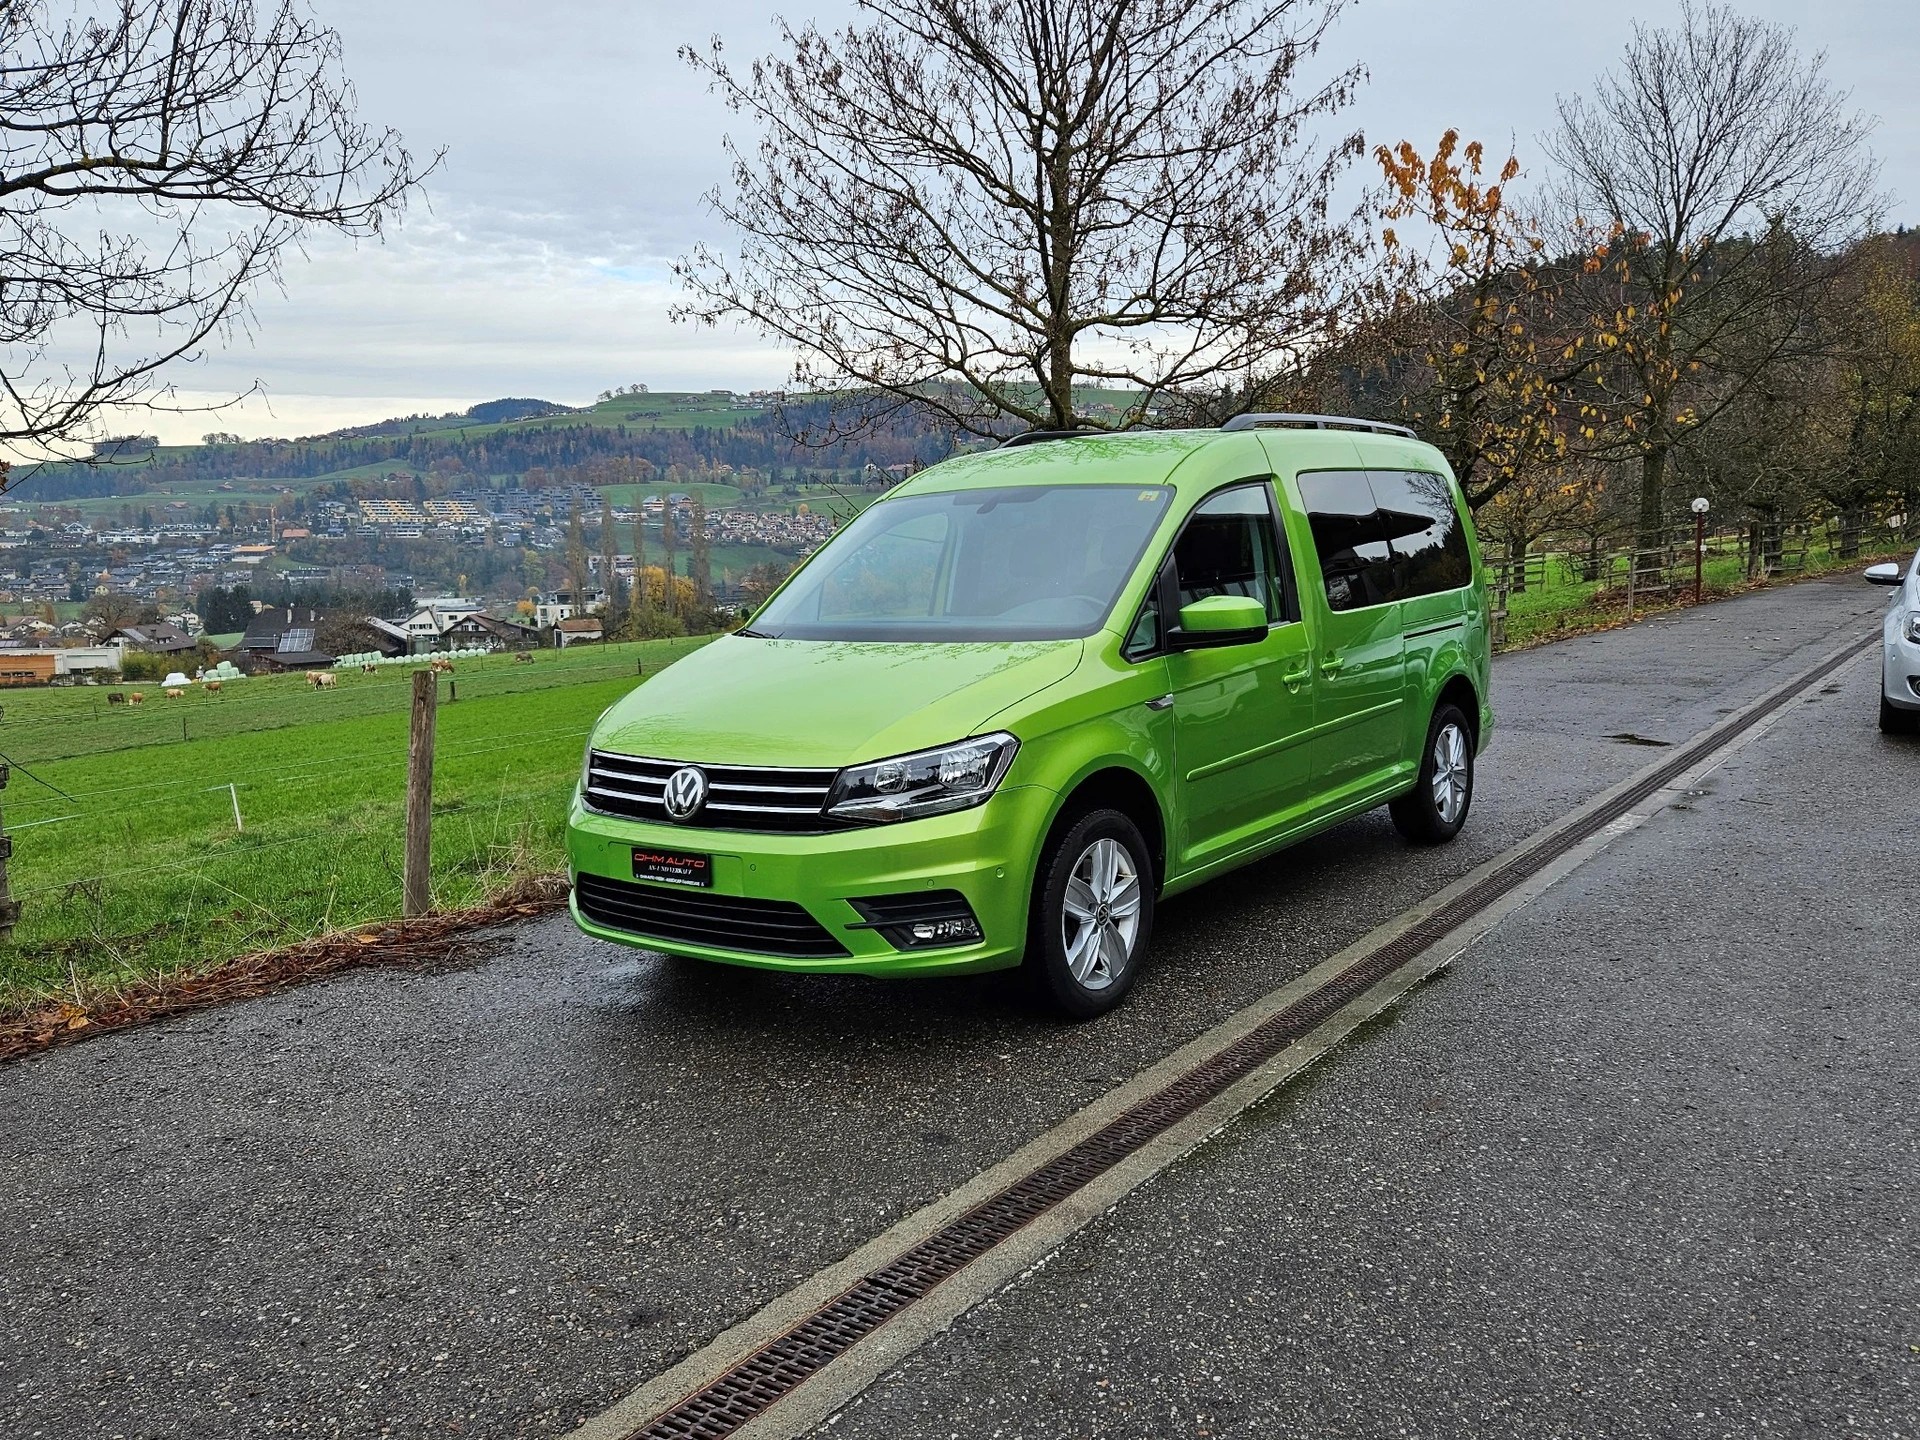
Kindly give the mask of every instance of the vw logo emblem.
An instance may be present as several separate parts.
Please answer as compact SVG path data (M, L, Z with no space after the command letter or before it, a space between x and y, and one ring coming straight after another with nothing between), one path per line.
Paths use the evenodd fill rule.
M700 811L708 796L709 782L703 771L693 766L684 766L671 774L667 780L663 795L663 803L668 817L680 823L690 820Z

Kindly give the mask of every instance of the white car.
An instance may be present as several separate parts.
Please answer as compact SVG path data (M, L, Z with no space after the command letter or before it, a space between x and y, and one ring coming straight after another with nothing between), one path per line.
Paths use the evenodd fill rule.
M1884 626L1882 690L1879 721L1880 731L1891 734L1920 734L1920 553L1904 568L1896 563L1876 564L1863 572L1870 582L1899 588L1890 605Z

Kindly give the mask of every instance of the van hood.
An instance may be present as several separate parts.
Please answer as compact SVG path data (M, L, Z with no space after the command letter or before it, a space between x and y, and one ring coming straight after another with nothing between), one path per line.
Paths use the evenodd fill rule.
M733 636L720 638L660 672L614 706L595 729L594 746L622 753L711 764L834 768L943 744L981 733L998 713L1073 673L1085 647L1079 639L979 644L809 641Z

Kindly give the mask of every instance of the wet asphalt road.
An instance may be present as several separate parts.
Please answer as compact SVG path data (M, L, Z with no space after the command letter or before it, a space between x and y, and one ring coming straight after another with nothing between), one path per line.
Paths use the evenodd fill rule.
M1310 1077L1074 1238L1043 1267L909 1359L818 1433L844 1440L920 1437L1643 1437L1920 1436L1920 988L1913 797L1920 792L1920 743L1882 738L1873 727L1878 661L1867 657L1711 776L1688 803L1663 812L1501 925L1393 1017Z
M0 1071L0 1189L12 1221L0 1243L0 1433L49 1436L540 1435L562 1431L895 1219L949 1189L1134 1071L1627 773L1657 752L1607 736L1681 740L1875 623L1885 598L1853 579L1789 588L1500 660L1495 673L1500 725L1466 835L1443 851L1409 852L1379 813L1163 908L1153 967L1123 1013L1081 1028L1036 1021L1004 979L889 984L708 970L583 940L560 918L476 941L464 967L426 976L373 972L94 1042ZM1257 1126L1220 1154L1265 1146L1321 1171L1365 1167L1368 1158ZM1158 1244L1171 1255L1260 1255L1245 1233L1196 1219ZM975 1433L973 1424L942 1427L883 1386L865 1411L905 1433ZM1821 904L1852 893L1854 870L1821 868ZM1871 731L1863 701L1826 711L1852 731ZM1555 946L1582 955L1597 941L1560 927Z

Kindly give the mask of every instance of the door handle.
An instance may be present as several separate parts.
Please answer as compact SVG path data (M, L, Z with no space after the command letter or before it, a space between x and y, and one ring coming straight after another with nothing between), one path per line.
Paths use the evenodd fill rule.
M1310 677L1310 667L1304 664L1297 669L1285 672L1280 676L1281 682L1291 689L1296 689Z
M1145 707L1156 712L1166 710L1174 704L1174 695L1170 693L1144 701Z
M1344 666L1344 658L1338 655L1329 655L1322 658L1320 662L1321 673L1328 675L1337 674Z

